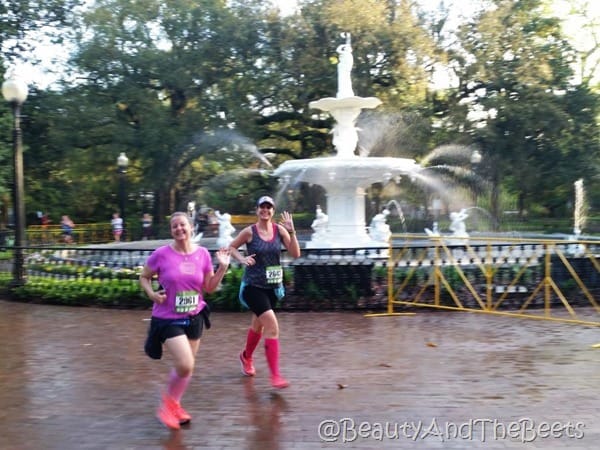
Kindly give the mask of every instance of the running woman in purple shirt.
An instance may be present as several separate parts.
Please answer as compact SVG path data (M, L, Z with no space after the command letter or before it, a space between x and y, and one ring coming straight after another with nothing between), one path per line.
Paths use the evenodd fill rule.
M292 215L285 210L281 215L281 220L279 224L273 222L275 203L270 196L261 196L256 205L257 223L242 229L236 238L230 244L231 255L245 267L240 290L240 298L253 313L251 324L247 333L246 344L239 356L243 375L254 376L256 372L253 363L252 355L263 335L266 358L271 374L271 385L276 388L284 388L290 385L281 375L279 369L279 325L273 309L278 299L283 296L283 270L280 259L283 245L291 257L296 258L300 256L300 248L295 232ZM246 256L242 255L238 249L242 245L246 245Z
M160 360L163 345L172 355L174 366L170 374L166 390L162 393L162 400L156 415L162 423L172 429L179 429L181 424L188 423L192 418L181 406L180 401L191 379L199 346L204 324L209 328L208 309L202 293L213 293L221 282L228 268L230 260L230 253L228 249L221 249L214 253L219 265L215 273L210 254L206 248L199 246L193 242L193 225L185 212L176 212L170 218L170 228L173 243L157 248L148 258L139 278L141 287L148 297L154 302L145 350L150 357ZM160 287L155 291L151 281L157 276Z

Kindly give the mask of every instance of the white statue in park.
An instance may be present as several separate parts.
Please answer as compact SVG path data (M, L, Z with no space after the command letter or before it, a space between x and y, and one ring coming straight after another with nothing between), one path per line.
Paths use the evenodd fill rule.
M456 237L460 237L464 238L469 236L466 230L465 220L469 217L465 209L462 209L458 212L451 212L449 216L451 222L449 228L452 232L452 236Z
M337 51L339 58L337 70L338 70L338 87L337 98L354 97L351 78L351 73L353 66L353 57L351 44L350 33L346 32L347 33L342 33L342 37L346 37L346 43L338 46Z
M312 240L318 240L324 237L327 229L328 223L328 215L322 211L321 206L317 204L316 211L316 216L311 225L314 232L312 236Z
M391 231L389 225L386 223L387 217L391 212L385 207L382 212L374 216L371 221L369 230L372 239L379 242L388 242L391 236Z
M219 211L215 211L215 216L217 217L219 226L218 231L219 234L216 243L219 248L227 248L233 239L233 234L236 230L231 223L231 215L228 213L221 214Z
M187 214L190 219L192 221L192 225L195 221L196 217L196 202L194 201L189 201L187 205Z
M432 229L426 228L424 229L427 235L433 237L439 237L440 235L439 229L438 226L438 222L434 221L432 227Z
M203 233L198 233L197 226L196 228L197 216L198 214L196 210L196 201L190 201L187 205L187 214L193 227L194 233L193 242L199 243L203 236Z

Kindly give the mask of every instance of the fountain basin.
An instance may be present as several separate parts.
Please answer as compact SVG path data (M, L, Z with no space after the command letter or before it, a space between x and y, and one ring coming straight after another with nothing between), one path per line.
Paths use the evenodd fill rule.
M365 97L354 96L350 97L338 98L329 97L310 102L308 107L315 109L319 109L323 111L352 110L357 111L357 115L362 108L372 109L377 107L382 103L381 100L375 97Z
M347 157L334 156L320 158L286 161L273 172L274 176L287 179L292 183L304 182L321 186L325 189L327 201L325 210L329 217L328 228L320 240L307 242L307 248L338 248L361 247L377 247L388 246L387 242L375 241L368 235L365 218L365 204L366 188L376 182L380 182L401 175L411 175L416 173L422 168L413 160L408 158L351 156Z
M343 157L334 156L310 159L294 160L289 160L280 165L272 174L277 177L290 176L290 180L294 182L305 182L326 187L347 183L358 187L367 188L372 184L381 181L389 176L393 177L397 175L408 175L417 173L421 168L413 159L407 158L383 157L361 157L357 156Z

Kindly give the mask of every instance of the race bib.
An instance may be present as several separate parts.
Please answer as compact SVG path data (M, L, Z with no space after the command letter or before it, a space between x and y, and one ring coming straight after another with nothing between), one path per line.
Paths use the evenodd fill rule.
M176 293L175 301L175 313L184 313L195 310L199 303L199 296L198 292L194 291L184 291Z
M281 265L277 266L270 266L266 267L266 280L268 284L279 284L283 282L283 269Z

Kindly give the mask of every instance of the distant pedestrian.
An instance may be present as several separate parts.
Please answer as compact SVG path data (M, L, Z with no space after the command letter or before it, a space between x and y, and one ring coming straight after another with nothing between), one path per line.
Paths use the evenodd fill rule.
M170 229L173 242L158 248L149 256L139 278L141 287L148 297L153 301L152 316L145 347L146 352L151 358L161 359L163 345L170 353L174 363L166 389L156 415L162 423L172 429L179 429L180 425L190 421L191 417L182 407L180 403L191 379L204 325L208 328L210 324L208 317L209 311L203 293L212 293L218 288L228 268L230 260L230 253L228 249L221 249L214 253L219 265L215 273L211 256L207 249L193 242L193 225L186 212L175 212L170 218ZM157 276L160 289L155 291L151 281Z
M60 222L61 232L65 243L69 244L74 242L73 233L75 225L68 215L63 215Z
M112 216L111 225L114 238L115 242L119 242L121 241L121 237L123 233L123 226L124 228L123 220L120 216L118 212L114 212Z
M41 217L40 222L41 220L41 225L45 230L48 226L52 221L49 217L47 213L44 213Z
M263 335L266 358L271 374L271 383L274 388L286 388L290 383L281 376L279 368L279 325L273 309L284 293L283 280L283 270L280 259L283 245L292 258L298 258L301 253L294 226L292 215L285 210L281 215L280 224L273 223L275 203L270 196L261 196L256 205L257 223L244 228L230 244L231 255L245 267L240 290L240 298L253 313L250 327L247 332L245 347L239 355L243 375L254 376L256 372L253 363L253 353ZM242 255L238 249L243 244L246 248L246 256Z
M152 225L153 223L153 217L148 213L144 213L141 220L142 226L142 240L147 240L151 238L153 233Z

